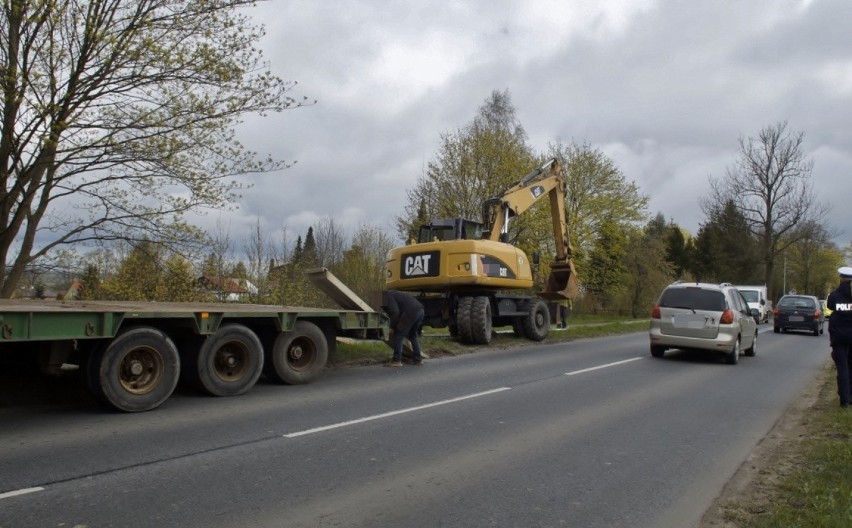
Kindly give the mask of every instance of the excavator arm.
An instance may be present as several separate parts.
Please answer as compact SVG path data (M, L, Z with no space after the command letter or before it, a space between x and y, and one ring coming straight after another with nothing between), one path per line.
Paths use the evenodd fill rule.
M542 297L551 300L571 299L578 294L578 285L573 261L565 212L565 184L562 168L557 159L552 157L548 162L537 168L496 197L485 201L483 208L483 214L488 231L482 237L490 240L507 242L507 238L510 219L525 212L545 196L548 196L556 249L556 253Z

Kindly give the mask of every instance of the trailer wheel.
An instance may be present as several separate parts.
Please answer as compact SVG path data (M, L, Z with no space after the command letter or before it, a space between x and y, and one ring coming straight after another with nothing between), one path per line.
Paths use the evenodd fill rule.
M204 391L215 396L232 396L242 394L252 388L262 373L264 356L262 344L256 334L249 328L240 324L229 324L222 327L206 339L199 349L196 363L197 383Z
M302 384L310 382L323 370L328 358L328 345L325 334L317 325L307 321L297 321L291 331L278 334L268 358L271 368L267 368L267 375L273 378L277 382L289 384Z
M150 410L159 406L172 394L178 381L180 373L180 363L177 349L171 339L160 330L149 327L136 327L119 335L106 345L94 347L87 363L86 372L87 384L97 399L116 409L127 412L137 412Z
M550 322L550 317L549 310L545 302L540 299L532 299L528 306L528 315L523 319L524 335L529 339L535 341L541 341L548 335Z
M472 299L471 308L471 335L473 343L480 344L488 344L492 336L492 312L489 298L485 296L477 296Z
M459 297L457 308L456 318L459 336L462 343L473 343L473 330L471 318L471 309L473 298L468 296Z

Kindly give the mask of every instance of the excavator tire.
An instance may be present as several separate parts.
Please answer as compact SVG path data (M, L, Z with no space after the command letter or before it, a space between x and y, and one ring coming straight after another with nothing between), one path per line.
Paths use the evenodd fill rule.
M478 296L473 298L471 306L471 331L473 344L486 344L490 343L492 332L492 313L490 299L486 296Z
M467 344L473 343L472 325L471 318L471 307L473 299L472 297L467 296L465 297L460 297L458 301L456 320L457 320L458 334L462 343Z
M523 319L524 335L529 339L533 341L542 341L547 335L549 331L550 317L549 310L545 302L540 299L532 299L528 305L528 315Z
M524 337L525 335L523 323L523 318L515 318L512 322L513 334L517 337Z

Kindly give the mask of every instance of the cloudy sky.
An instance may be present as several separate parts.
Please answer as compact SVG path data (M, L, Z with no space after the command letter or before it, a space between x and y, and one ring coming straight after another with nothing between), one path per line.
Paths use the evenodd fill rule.
M791 131L805 133L805 153L815 161L811 180L819 196L833 208L826 223L840 232L836 241L844 247L852 238L852 30L852 2L845 0L740 0L696 2L691 0L483 0L472 1L271 0L250 11L266 26L267 35L261 44L276 76L299 83L292 95L318 100L316 105L246 121L240 137L252 149L298 163L290 169L253 179L253 188L243 194L239 210L222 218L235 239L259 220L263 229L274 232L284 226L295 238L319 218L329 217L352 230L362 222L377 225L395 237L394 218L402 214L406 195L438 152L440 135L467 126L493 90L508 91L533 148L543 153L551 141L588 143L611 157L627 179L650 197L649 216L659 212L694 233L704 219L697 200L708 191L708 176L721 177L737 158L739 137L756 137L762 128L787 120Z

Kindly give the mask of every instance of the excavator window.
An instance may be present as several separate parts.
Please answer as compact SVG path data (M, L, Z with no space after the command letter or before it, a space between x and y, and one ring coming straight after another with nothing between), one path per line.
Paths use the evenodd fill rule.
M483 230L483 225L478 222L458 218L456 219L446 219L433 221L433 223L421 226L419 231L418 240L419 243L438 241L444 241L461 239L478 240L482 238Z

